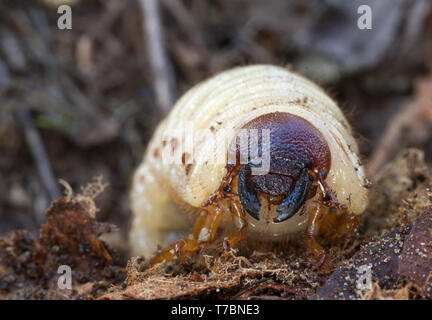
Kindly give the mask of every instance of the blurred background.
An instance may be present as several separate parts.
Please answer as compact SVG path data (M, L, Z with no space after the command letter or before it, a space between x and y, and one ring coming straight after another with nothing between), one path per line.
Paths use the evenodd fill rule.
M343 108L352 124L361 149L362 157L372 177L403 147L422 148L429 163L432 158L432 2L428 0L291 0L160 0L156 11L138 0L105 0L45 1L1 0L0 5L0 236L17 229L36 230L45 219L45 211L53 198L64 191L56 180L65 179L76 191L97 176L103 176L109 187L96 199L98 220L112 222L120 227L121 235L125 238L129 221L128 191L135 166L140 162L148 140L166 110L166 103L177 98L193 85L213 74L235 66L257 63L270 63L287 66L319 83ZM61 3L72 7L72 30L60 30L57 26L59 15L56 10ZM365 4L372 8L372 30L360 30L357 25L359 6ZM162 95L157 89L159 79L168 84L168 96ZM160 12L159 34L148 26ZM164 43L165 55L158 56L158 41ZM158 58L162 57L162 76L157 75Z

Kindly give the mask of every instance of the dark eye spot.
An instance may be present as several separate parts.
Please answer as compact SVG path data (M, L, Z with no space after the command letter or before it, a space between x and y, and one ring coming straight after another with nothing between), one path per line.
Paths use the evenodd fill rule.
M178 140L176 138L172 138L170 142L172 152L174 153L176 149L178 144Z
M156 147L153 151L153 156L156 158L160 157L159 156L159 149L157 148Z
M144 184L145 183L145 179L144 175L141 174L140 176L139 174L138 181L140 184Z
M188 161L189 163L190 158L190 154L186 152L182 154L182 164L185 165Z
M188 176L190 172L190 170L192 166L192 164L187 164L185 167L185 172L186 176Z

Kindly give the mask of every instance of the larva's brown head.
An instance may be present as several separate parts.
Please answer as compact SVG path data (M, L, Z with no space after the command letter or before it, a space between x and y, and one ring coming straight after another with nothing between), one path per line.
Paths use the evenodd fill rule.
M263 196L268 198L268 203L278 204L276 211L277 215L273 222L281 222L293 216L304 204L310 194L313 178L310 173L318 172L325 177L329 170L331 162L330 150L326 141L319 131L308 121L292 114L280 112L276 112L257 117L243 126L241 132L248 132L247 150L244 146L246 140L237 137L230 146L230 155L234 152L236 157L235 166L240 168L238 176L238 192L242 207L253 217L259 220L259 213L261 209L259 198Z

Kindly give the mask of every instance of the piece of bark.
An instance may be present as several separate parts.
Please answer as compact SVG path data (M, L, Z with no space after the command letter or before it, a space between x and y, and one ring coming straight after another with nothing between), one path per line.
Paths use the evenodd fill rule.
M406 238L411 230L411 225L401 226L386 234L379 240L369 242L365 245L348 261L343 264L335 270L323 286L318 289L316 298L321 299L360 299L363 294L367 292L368 288L363 288L362 284L366 284L361 279L367 280L367 273L370 272L369 284L377 282L382 287L391 287L397 284L399 280L398 264L400 255Z
M212 296L220 294L224 291L228 291L233 290L240 285L240 281L239 276L225 281L208 281L204 282L179 279L177 280L161 276L159 277L153 277L147 281L127 287L124 291L114 292L108 294L102 297L103 300L142 300L165 299L187 299L201 297Z
M403 248L402 253L399 259L399 273L406 277L418 286L424 296L429 299L432 299L432 205L429 205L424 211L416 220L413 225L412 229L405 242Z

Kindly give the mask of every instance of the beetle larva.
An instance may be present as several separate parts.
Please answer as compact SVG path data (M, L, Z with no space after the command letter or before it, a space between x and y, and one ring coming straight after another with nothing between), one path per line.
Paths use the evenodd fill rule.
M145 156L134 176L131 201L134 218L130 238L133 253L149 257L160 246L166 246L153 257L153 263L167 259L181 258L211 241L219 228L233 223L237 230L223 239L224 249L232 247L244 237L254 237L266 241L286 239L292 235L304 233L307 246L316 258L322 262L325 252L315 238L318 234L330 234L329 241L352 231L355 227L355 217L361 215L367 205L367 193L363 168L357 155L358 148L346 119L334 101L312 82L281 67L266 65L255 65L232 69L217 75L193 87L179 100L165 120L159 125L147 148ZM172 242L190 228L191 232L188 237ZM183 214L186 210L195 214Z

